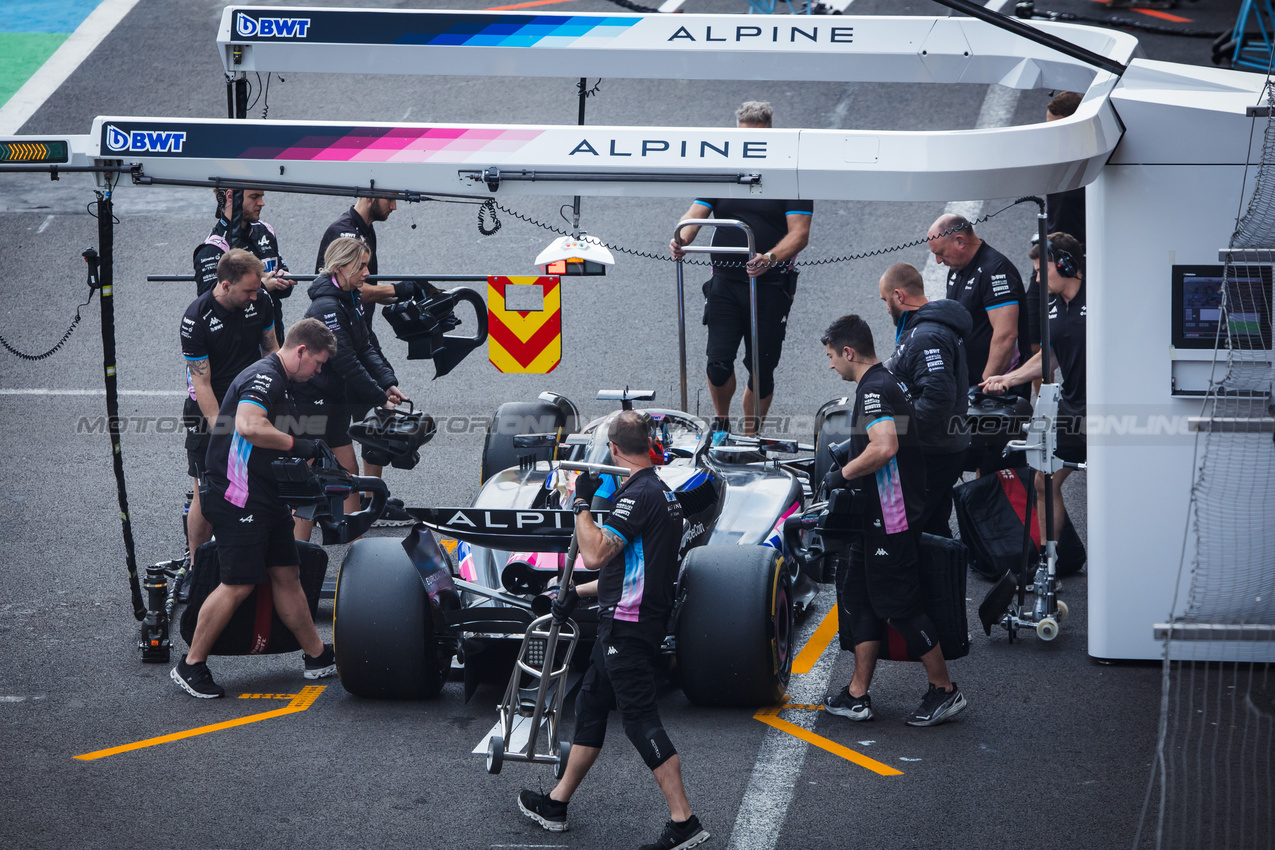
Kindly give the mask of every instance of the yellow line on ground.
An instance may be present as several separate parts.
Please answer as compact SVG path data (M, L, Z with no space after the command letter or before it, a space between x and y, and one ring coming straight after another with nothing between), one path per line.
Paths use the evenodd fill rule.
M810 672L838 632L838 624L837 609L835 604L827 613L814 633L794 660L791 673L796 674L806 674Z
M310 708L319 695L324 691L325 686L307 686L290 700L289 705L283 708L157 737L115 747L74 756L78 760L88 761L223 730L304 711Z
M830 740L822 737L778 717L778 713L787 706L778 705L759 710L754 716L757 720L852 762L871 771L883 776L903 775L901 771L884 764Z

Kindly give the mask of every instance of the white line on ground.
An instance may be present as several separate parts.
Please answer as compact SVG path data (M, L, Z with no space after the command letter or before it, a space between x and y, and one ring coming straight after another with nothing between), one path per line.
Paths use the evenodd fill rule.
M0 396L105 396L105 389L63 389L41 388L5 388L0 390ZM122 389L117 391L120 396L141 396L176 397L188 395L184 390L136 390Z
M0 136L15 135L21 128L133 8L139 0L103 0L40 68L0 109Z
M48 215L44 220L41 225L37 228L36 233L39 234L43 233L48 227L54 219L54 215Z
M809 747L807 743L787 733L768 726L742 801L728 844L728 850L773 850L777 845ZM837 649L830 645L808 674L794 675L789 684L790 701L799 704L822 704L828 686L830 673L838 654ZM822 612L811 611L795 645L804 646L822 618ZM801 711L790 722L811 731L821 712Z

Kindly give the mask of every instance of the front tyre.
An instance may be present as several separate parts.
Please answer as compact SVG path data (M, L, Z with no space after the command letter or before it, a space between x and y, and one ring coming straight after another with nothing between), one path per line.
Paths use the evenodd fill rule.
M791 670L794 634L791 578L777 549L759 546L713 546L694 549L687 556L681 581L682 600L677 623L677 658L683 690L691 701L706 706L764 706L780 702L786 691Z

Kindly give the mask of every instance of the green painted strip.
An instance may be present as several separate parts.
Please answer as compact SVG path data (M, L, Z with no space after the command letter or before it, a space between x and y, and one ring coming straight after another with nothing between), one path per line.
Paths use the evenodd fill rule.
M0 33L0 105L6 103L66 40L70 35L63 33Z

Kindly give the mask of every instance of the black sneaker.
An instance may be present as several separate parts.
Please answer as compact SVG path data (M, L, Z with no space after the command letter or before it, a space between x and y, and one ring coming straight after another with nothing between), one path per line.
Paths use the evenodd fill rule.
M655 842L642 845L641 850L679 850L696 846L710 839L710 834L702 827L696 815L692 815L688 820L679 823L671 820L667 822L661 835Z
M919 706L905 722L911 726L933 726L947 721L966 708L967 702L954 681L950 691L941 690L931 683Z
M832 696L825 697L824 704L825 709L828 713L847 718L853 721L865 721L873 719L874 715L871 706L870 692L866 692L863 696L857 698L850 695L847 686Z
M170 677L184 690L193 697L204 699L219 698L225 696L225 689L215 683L205 662L188 664L184 655L170 673Z
M554 800L549 795L532 791L524 788L518 795L518 806L524 815L536 822L546 830L553 832L563 832L568 830L567 813L568 804Z
M418 521L405 510L402 499L392 498L387 500L380 518L373 523L374 527L398 527L414 525Z
M335 662L334 647L330 644L325 644L323 652L317 657L312 657L303 653L304 661L304 677L308 679L317 679L332 676L338 671Z

